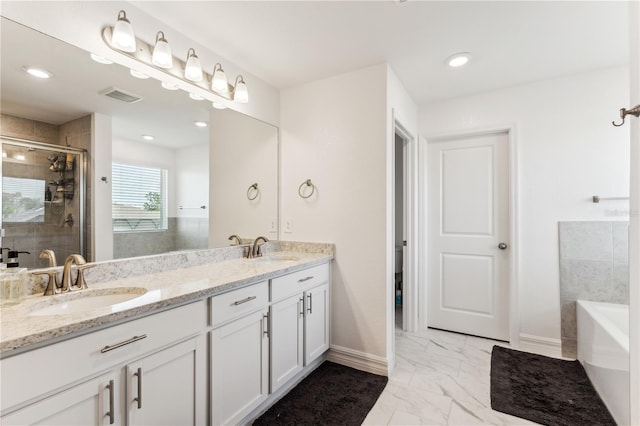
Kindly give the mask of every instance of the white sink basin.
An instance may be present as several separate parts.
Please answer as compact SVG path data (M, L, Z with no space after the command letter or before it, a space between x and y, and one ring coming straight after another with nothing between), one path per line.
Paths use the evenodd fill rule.
M110 307L112 311L118 311L124 308L123 303L142 296L148 291L146 289L135 287L122 287L110 289L83 290L52 296L42 296L44 301L34 306L28 315L35 316L43 316L72 314Z
M277 255L270 255L259 257L254 259L255 262L262 263L288 262L298 261L300 258L296 256L292 255Z

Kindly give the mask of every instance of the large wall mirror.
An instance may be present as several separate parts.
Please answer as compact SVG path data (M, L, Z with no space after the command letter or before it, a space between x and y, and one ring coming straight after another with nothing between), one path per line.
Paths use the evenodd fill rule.
M278 238L278 128L232 110L216 110L209 101L192 99L185 91L163 89L158 79L134 77L123 65L98 63L85 51L2 17L1 28L1 98L3 159L7 163L3 169L3 247L30 252L20 254L20 266L31 268L48 266L38 255L43 249L55 248L60 260L70 253L83 251L88 260L93 260L90 242L113 241L113 259L229 245L229 236L235 234L247 240L263 235L271 239ZM112 228L108 230L93 229L90 218L96 202L91 184L111 186ZM93 113L111 118L111 159L92 157ZM110 161L112 173L105 181L94 179L92 166L97 161ZM85 159L66 166L67 149L82 148ZM31 65L51 72L51 79L39 79L24 72ZM22 215L13 211L17 202L30 205L32 198L38 205ZM55 245L76 231L78 245ZM17 189L17 182L32 186ZM84 211L77 206L84 202Z

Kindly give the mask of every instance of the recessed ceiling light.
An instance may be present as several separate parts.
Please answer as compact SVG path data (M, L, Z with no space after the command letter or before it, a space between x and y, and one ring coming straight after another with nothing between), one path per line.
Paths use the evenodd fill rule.
M453 67L454 68L463 66L467 64L471 58L471 54L467 52L460 52L462 53L457 53L447 58L446 63L447 63L449 67Z
M153 141L155 139L154 136L150 135L144 135L143 133L142 138L148 141Z
M162 80L161 85L162 87L168 90L178 90L178 88L179 88L177 84L170 83L163 81Z
M44 79L48 79L53 77L53 74L50 72L41 68L24 66L22 69L30 75L37 78Z
M136 78L141 79L148 79L149 77L149 75L134 69L130 69L130 75Z
M194 123L197 127L204 128L208 126L208 123L207 123L203 121L195 121Z
M216 102L212 102L212 106L216 109L226 109L227 107L223 104Z
M204 98L194 93L189 93L189 97L194 100L204 100Z
M90 55L91 59L98 63L103 64L110 65L108 64L113 64L113 61L105 57L92 53L90 53Z
M16 154L14 157L14 159L21 161L24 161L26 158L24 154Z

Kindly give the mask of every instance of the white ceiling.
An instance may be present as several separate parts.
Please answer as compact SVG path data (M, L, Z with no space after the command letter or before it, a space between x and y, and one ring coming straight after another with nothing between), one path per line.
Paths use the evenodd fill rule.
M278 88L289 87L386 61L391 65L418 104L564 75L627 64L627 3L614 1L530 2L513 1L487 2L422 2L409 0L405 2L383 1L261 1L255 2L233 1L137 1L131 3L192 39ZM141 140L141 134L159 135L156 144L172 147L208 142L208 130L194 127L193 120L208 120L211 103L189 100L183 91L172 92L160 89L156 80L139 80L130 76L127 69L118 65L100 65L90 60L86 52L37 32L4 19L1 28L1 108L3 112L55 124L59 124L95 111L112 116L115 136L131 140ZM130 105L97 95L111 85L144 96L144 101ZM36 81L21 71L22 65L42 65L56 74L51 82ZM462 69L450 69L443 64L446 57L461 50L473 53L472 63Z
M628 64L627 3L623 1L495 1L383 1L133 1L132 4L278 88L285 88L386 61L390 64L416 102L422 104L439 99L460 96L575 73ZM463 69L450 69L444 65L445 58L460 51L472 52L472 62Z

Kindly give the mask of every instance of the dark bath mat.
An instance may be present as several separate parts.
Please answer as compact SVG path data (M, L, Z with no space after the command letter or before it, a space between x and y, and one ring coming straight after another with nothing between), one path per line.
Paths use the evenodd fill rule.
M301 382L253 423L254 426L269 425L361 425L368 413L374 405L387 383L387 377L376 375L326 361Z
M491 407L495 410L546 425L578 426L593 425L616 425L614 420L593 387L581 364L577 361L562 360L501 347L495 345L492 350L490 384Z

